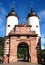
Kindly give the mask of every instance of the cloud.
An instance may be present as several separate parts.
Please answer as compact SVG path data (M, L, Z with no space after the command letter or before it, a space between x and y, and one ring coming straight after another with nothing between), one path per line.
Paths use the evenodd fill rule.
M45 38L43 37L41 37L41 48L44 49L45 49Z
M45 32L44 28L45 30L45 10L43 10L38 13L38 14L40 18L40 25L41 33L44 33Z
M4 37L5 33L5 27L2 27L0 30L0 36L3 37Z
M40 18L40 24L41 36L41 42L42 46L41 46L43 50L45 47L45 37L44 39L45 33L45 10L43 10L38 13L38 14Z
M5 19L7 12L4 7L0 6L0 36L3 37L5 36L5 25L6 27L5 23L6 25Z
M38 13L38 14L40 18L40 22L41 32L44 31L45 25L45 10L43 10Z
M38 13L38 14L40 18L40 22L45 22L45 10L43 10Z

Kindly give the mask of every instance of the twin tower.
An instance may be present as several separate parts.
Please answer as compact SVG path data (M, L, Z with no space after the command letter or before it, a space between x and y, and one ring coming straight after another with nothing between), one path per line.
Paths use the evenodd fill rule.
M35 12L33 8L31 8L30 12L29 12L27 17L26 20L28 21L28 25L31 25L31 30L36 32L36 35L37 33L39 37L40 35L40 30L39 21L39 17L36 12ZM14 10L14 8L12 8L11 12L7 15L7 19L6 32L6 36L8 36L9 32L13 29L15 25L18 25L18 20L19 18Z

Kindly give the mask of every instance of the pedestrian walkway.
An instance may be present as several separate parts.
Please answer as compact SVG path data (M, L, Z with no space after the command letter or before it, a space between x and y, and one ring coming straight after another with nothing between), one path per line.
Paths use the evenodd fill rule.
M23 62L17 61L18 62L10 63L4 64L0 64L1 65L42 65L40 64L35 64L27 62Z

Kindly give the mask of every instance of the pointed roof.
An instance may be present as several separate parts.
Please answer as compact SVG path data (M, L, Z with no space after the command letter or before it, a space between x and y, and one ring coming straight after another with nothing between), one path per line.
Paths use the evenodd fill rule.
M33 8L32 7L27 17L27 19L30 17L35 16L39 18L39 17L36 12L35 12Z
M14 9L14 7L12 7L12 9L6 17L6 18L10 16L16 16L19 20L19 18L16 13Z

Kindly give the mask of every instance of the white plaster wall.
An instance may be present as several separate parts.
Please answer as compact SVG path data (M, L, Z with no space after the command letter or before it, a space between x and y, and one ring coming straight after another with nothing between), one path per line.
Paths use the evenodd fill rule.
M8 35L10 31L14 28L15 25L18 25L18 18L14 16L9 16L7 19L6 31L6 37ZM10 25L10 27L7 26Z
M29 17L28 20L28 24L33 26L31 28L32 31L37 31L35 32L39 35L37 36L40 36L40 31L39 22L39 18L35 16L31 16L33 17ZM39 27L36 27L37 26Z

